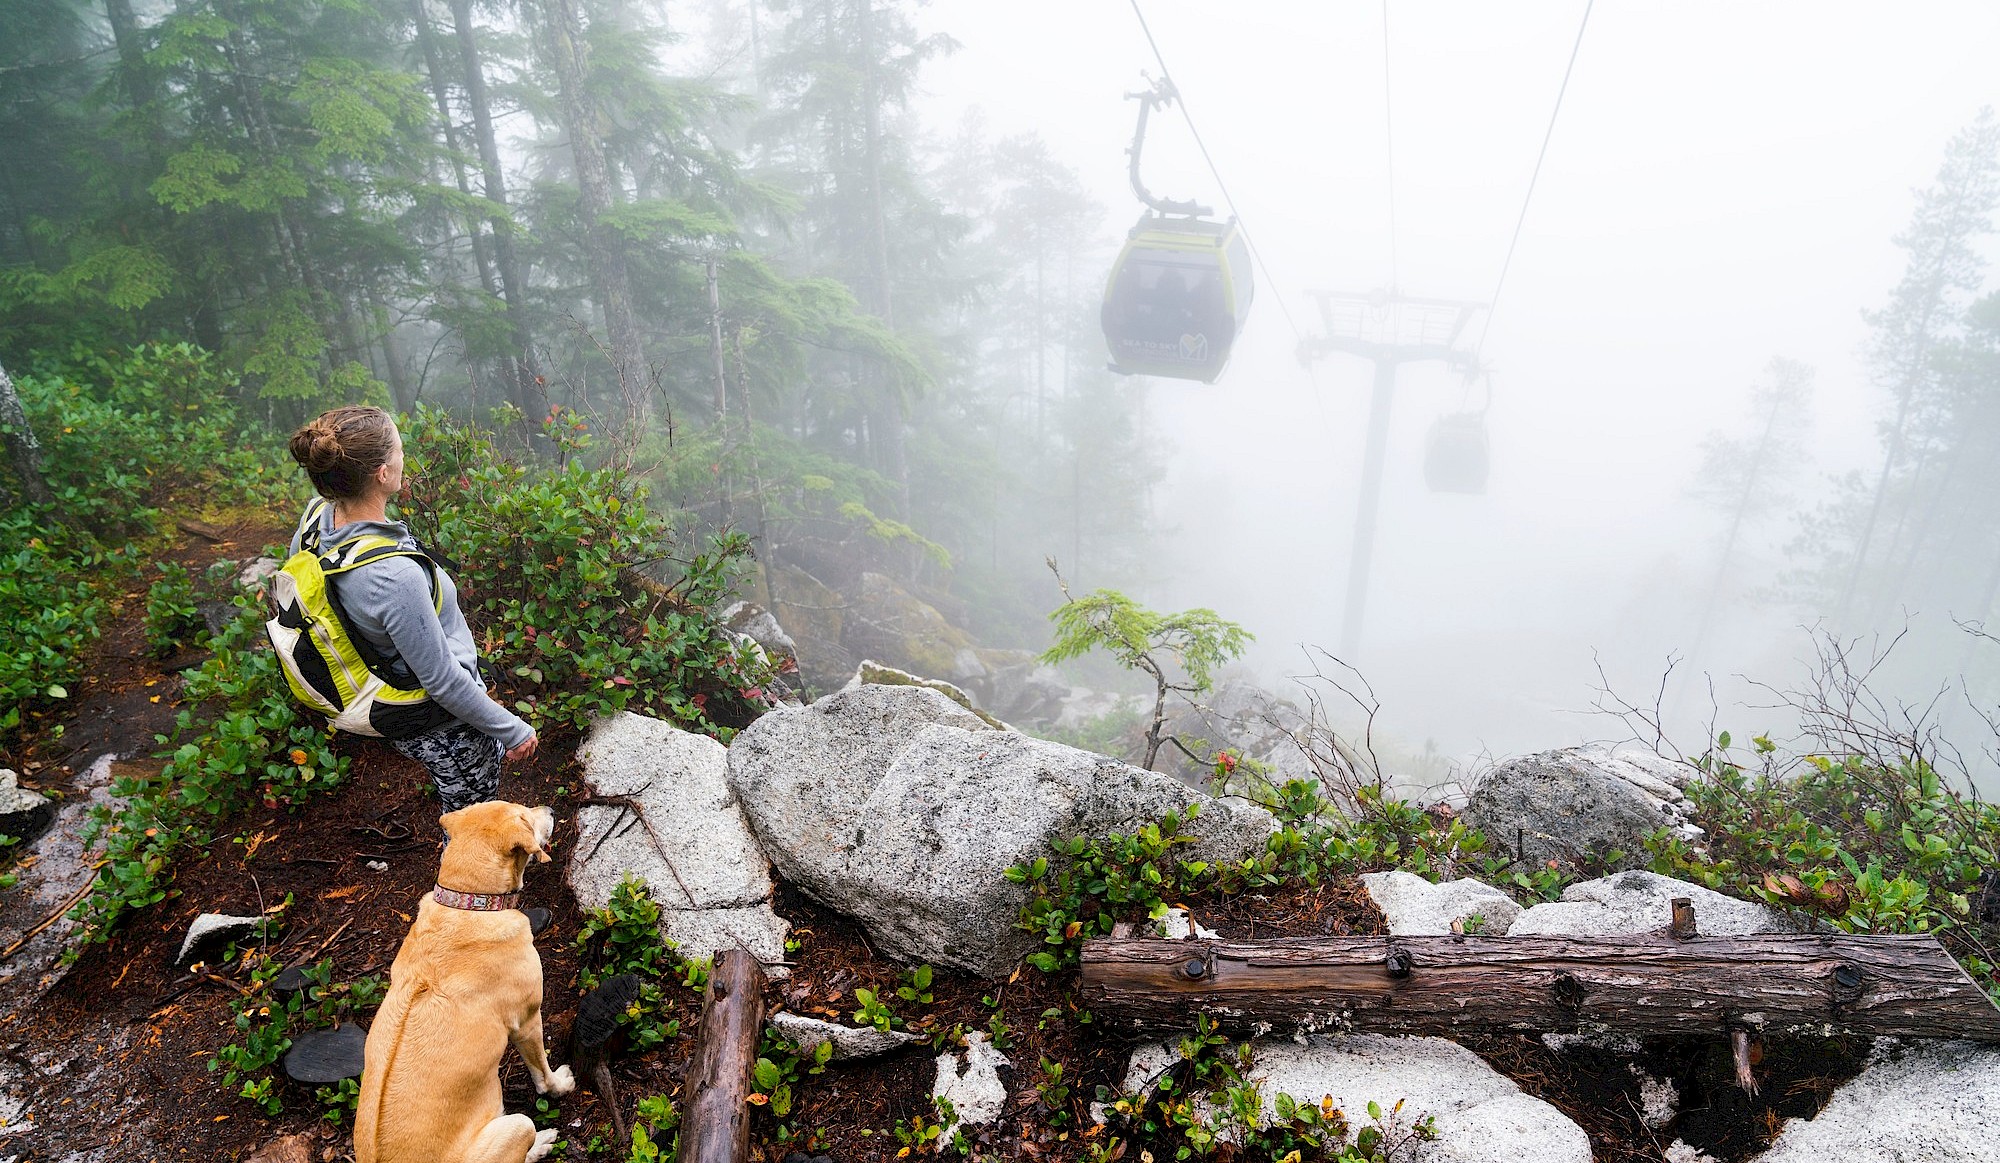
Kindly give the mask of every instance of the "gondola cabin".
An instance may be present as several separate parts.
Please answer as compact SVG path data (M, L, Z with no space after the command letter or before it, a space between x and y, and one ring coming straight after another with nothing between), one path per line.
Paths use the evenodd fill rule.
M1477 495L1485 493L1490 466L1489 447L1484 414L1480 412L1463 412L1440 417L1431 426L1425 446L1424 473L1427 486L1431 491Z
M1147 214L1133 228L1110 274L1100 317L1114 372L1214 382L1223 370L1249 312L1254 290L1249 249L1235 223Z

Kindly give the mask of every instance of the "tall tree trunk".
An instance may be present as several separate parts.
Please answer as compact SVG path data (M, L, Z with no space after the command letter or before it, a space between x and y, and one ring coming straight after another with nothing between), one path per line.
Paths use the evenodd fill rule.
M6 445L11 465L27 499L38 506L52 506L55 500L45 480L40 446L26 415L24 407L4 366L0 366L0 438Z
M605 156L596 102L587 86L587 63L583 57L582 31L574 0L543 0L549 23L549 38L579 185L579 215L585 228L590 265L623 397L627 439L638 439L650 419L651 389L640 342L622 247L602 218L614 208L612 184Z
M533 418L539 411L529 405L531 400L543 405L539 412L546 412L547 399L537 388L532 332L526 316L526 287L513 245L513 223L506 212L507 194L471 12L471 0L450 0L455 36L459 46L466 97L472 116L486 199L499 208L490 218L494 253L515 348L514 372L517 404Z
M1785 402L1782 398L1773 401L1770 413L1733 512L1715 575L1705 600L1695 639L1689 653L1689 674L1697 672L1705 642L1708 637L1738 539L1756 493Z
M412 0L413 16L435 102L439 111L441 128L454 173L455 183L461 194L470 197L471 191L455 118L449 102L447 83L435 32L429 17L426 0ZM466 223L477 274L488 296L500 298L486 239L476 217Z
M106 13L120 60L120 81L129 102L136 109L149 104L154 96L153 76L144 58L144 47L139 27L129 0L105 0Z
M870 221L870 258L875 312L892 331L894 324L885 206L881 178L880 94L878 88L879 63L875 54L872 0L859 0L858 27L864 85L865 148ZM905 418L896 371L884 365L878 369L879 420L872 427L879 427L885 471L897 488L897 518L907 519L909 515L909 485L904 439Z
M329 345L327 367L360 353L349 349L338 322L331 313L336 303L321 278L310 245L307 229L298 215L294 200L284 199L278 202L276 232L280 254L296 284L306 291L311 314ZM268 164L275 164L282 154L258 88L251 78L250 55L242 35L238 16L233 10L224 15L232 21L226 39L226 53L236 91L242 107L243 122L256 149L262 153Z
M419 391L411 384L407 361L396 335L396 324L390 314L388 305L378 289L372 286L368 290L370 304L381 325L381 350L386 377L399 412L408 413L414 409Z

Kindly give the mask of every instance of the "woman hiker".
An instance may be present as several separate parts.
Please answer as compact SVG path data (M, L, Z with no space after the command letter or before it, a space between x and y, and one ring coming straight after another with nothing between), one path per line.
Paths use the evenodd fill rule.
M388 556L332 577L349 634L364 640L391 670L410 679L396 685L421 688L435 705L442 724L410 737L389 740L398 752L421 763L433 778L442 814L497 797L502 760L517 761L533 756L539 742L534 728L490 697L480 676L478 650L456 600L456 588L445 568L436 564L437 592L425 567L410 556ZM315 530L303 518L289 548L295 555L311 531L326 551L354 537L371 534L389 538L410 549L420 548L404 524L387 519L386 504L403 489L404 450L401 437L389 413L372 406L345 406L322 414L293 433L288 447L322 498Z

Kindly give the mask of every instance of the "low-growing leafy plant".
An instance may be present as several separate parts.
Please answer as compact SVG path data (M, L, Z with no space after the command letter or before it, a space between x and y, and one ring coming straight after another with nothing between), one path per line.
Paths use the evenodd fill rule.
M102 942L127 913L156 903L168 894L172 862L184 850L207 845L219 820L259 801L267 808L293 807L340 784L349 770L349 759L332 751L329 731L308 720L291 696L274 655L263 646L262 610L247 595L237 599L237 617L215 640L211 657L189 675L185 698L192 708L178 714L174 737L156 736L159 744L176 743L158 775L122 776L113 782L113 804L94 807L84 830L85 842L101 844L103 865L89 894L72 911L86 942ZM73 960L82 947L81 943L65 954Z
M929 964L921 964L905 972L895 992L896 996L904 1002L921 1005L930 1005L933 1000L931 988L934 972Z
M1029 964L1047 974L1073 967L1082 941L1111 933L1118 920L1159 920L1172 903L1294 885L1318 885L1329 875L1398 868L1436 877L1486 852L1486 837L1455 819L1442 819L1368 787L1361 788L1351 812L1338 811L1311 781L1293 779L1273 789L1272 809L1281 824L1262 852L1234 863L1183 859L1178 854L1195 839L1182 831L1189 820L1198 818L1199 802L1189 805L1186 819L1176 810L1132 833L1052 841L1049 854L1007 869L1005 877L1029 891L1019 926L1042 936L1042 947L1026 955Z
M1407 1163L1417 1145L1436 1137L1435 1121L1428 1117L1404 1122L1400 1100L1387 1113L1373 1100L1366 1105L1370 1123L1355 1129L1348 1114L1323 1097L1318 1103L1282 1093L1272 1096L1268 1113L1260 1087L1251 1078L1251 1046L1231 1043L1205 1015L1197 1015L1195 1030L1178 1043L1178 1061L1143 1094L1120 1094L1100 1085L1097 1092L1114 1129L1135 1141L1170 1146L1178 1159L1214 1156L1274 1163ZM1116 1132L1085 1158L1118 1159Z
M246 440L230 401L237 384L210 354L188 344L144 346L121 352L79 346L67 359L38 361L35 372L14 379L30 424L44 448L44 476L56 503L47 510L19 505L0 515L0 744L34 715L70 696L113 600L155 559L173 536L159 509L219 496L256 509L282 505L302 495L299 473L276 471L258 441Z
M794 1087L805 1078L823 1074L832 1057L832 1041L822 1041L809 1052L802 1051L798 1045L767 1028L761 1036L758 1055L752 1071L752 1089L747 1101L772 1121L772 1141L788 1145L801 1137L789 1121L793 1105ZM817 1136L815 1132L807 1137L809 1147Z
M1696 764L1700 774L1686 789L1695 821L1707 830L1700 845L1663 828L1646 841L1655 871L1782 907L1801 910L1844 932L1934 933L1984 987L2000 998L2000 807L1955 790L1930 763L1916 757L1893 763L1817 754L1785 761L1769 737L1754 738L1748 764L1733 751L1726 731Z
M325 1109L322 1117L337 1124L351 1123L357 1109L360 1090L358 1079L344 1079L330 1086L316 1087L315 1096Z
M380 1005L387 983L374 974L346 983L335 982L330 958L303 968L306 988L284 996L273 987L283 963L248 946L235 957L249 976L242 994L230 1003L237 1040L223 1046L208 1063L208 1070L221 1073L221 1082L271 1115L282 1113L283 1105L268 1071L292 1045L294 1035L352 1019ZM338 1118L342 1109L351 1114L353 1098L337 1087L318 1096L329 1108L328 1117Z
M669 1008L661 983L666 980L688 980L686 964L659 931L660 910L644 880L629 872L615 888L607 905L586 912L573 945L578 954L578 990L593 990L608 977L630 973L640 978L640 994L619 1019L633 1051L647 1051L680 1034L680 1020L666 1016Z
M1049 1110L1048 1125L1052 1127L1061 1127L1067 1125L1071 1118L1069 1103L1071 1088L1065 1080L1063 1064L1044 1055L1040 1061L1041 1078L1036 1081L1035 1088L1041 1102Z
M156 657L167 657L180 645L192 639L203 626L197 606L193 577L185 567L175 562L168 561L158 564L160 578L151 585L148 591L145 615L145 630L148 643Z
M100 622L109 608L98 587L80 576L92 566L111 573L110 562L104 554L63 552L43 532L30 513L23 511L0 517L0 546L17 546L0 550L0 743L21 727L28 711L68 698L70 689L81 677L87 646L100 636Z
M913 1155L940 1153L942 1147L941 1134L947 1120L951 1117L949 1100L940 1096L933 1099L934 1106L941 1108L938 1117L929 1120L921 1113L911 1115L908 1119L894 1124L893 1133L902 1146L895 1157L903 1158Z
M872 1027L883 1033L902 1026L904 1022L874 990L859 986L854 992L859 1006L853 1013L852 1020L858 1025Z
M669 1096L655 1095L640 1100L637 1106L626 1163L668 1163L677 1155L680 1114Z

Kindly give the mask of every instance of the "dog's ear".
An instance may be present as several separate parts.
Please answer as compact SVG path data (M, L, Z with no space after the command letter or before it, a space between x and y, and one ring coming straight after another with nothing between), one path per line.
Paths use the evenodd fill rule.
M514 850L522 852L536 862L549 862L552 858L549 851L548 838L544 836L541 825L543 810L517 806L516 817L518 828L513 846Z
M441 815L439 819L440 826L448 840L454 838L456 823L468 809L460 809Z

